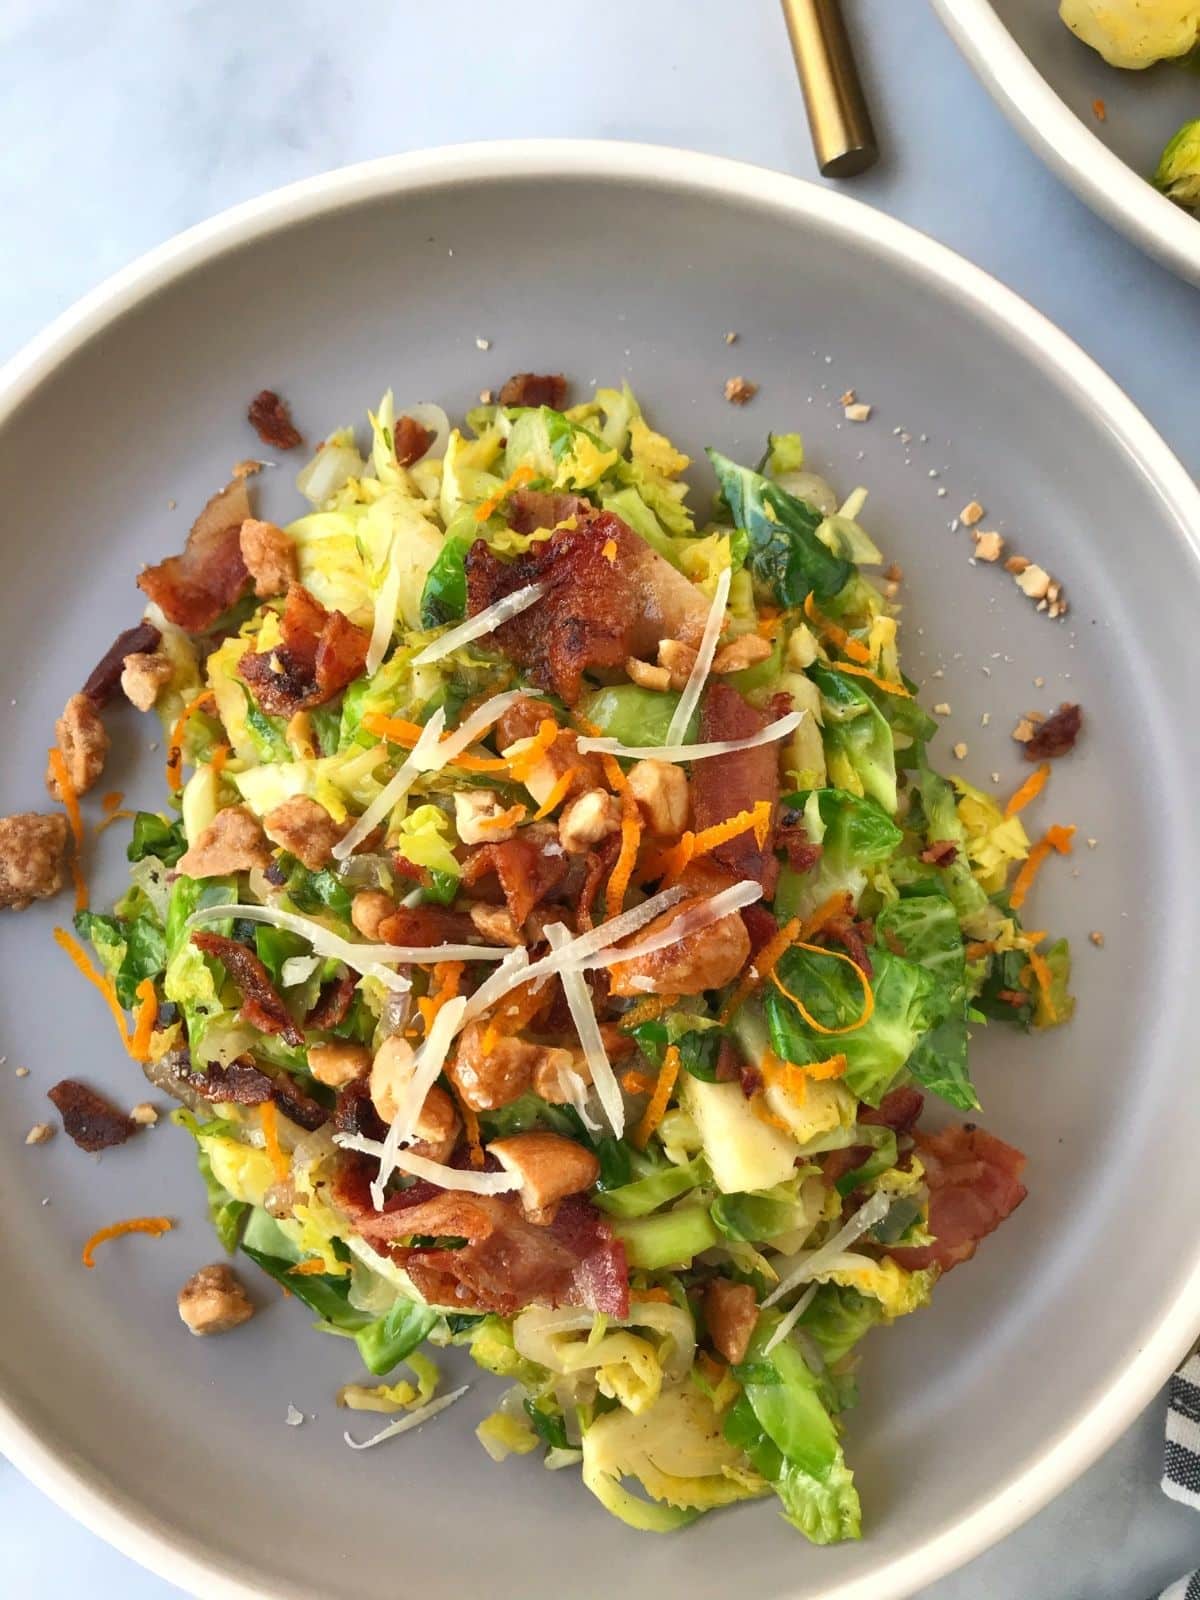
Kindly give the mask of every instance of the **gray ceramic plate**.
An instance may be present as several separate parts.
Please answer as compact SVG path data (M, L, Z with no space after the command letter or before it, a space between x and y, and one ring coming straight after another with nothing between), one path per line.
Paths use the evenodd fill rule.
M3 920L6 1005L0 1109L0 1444L74 1513L140 1560L204 1595L451 1597L477 1588L532 1600L591 1594L883 1598L909 1593L1003 1534L1082 1470L1143 1406L1196 1329L1200 1250L1190 1218L1200 1097L1190 1016L1200 761L1187 701L1199 583L1200 498L1175 459L1117 389L1076 347L990 278L921 236L828 190L706 157L614 144L487 145L386 161L284 190L180 238L94 294L6 369L0 390L5 749L0 810L45 805L40 773L54 715L116 632L137 616L136 568L180 544L191 512L254 445L243 414L257 388L278 387L312 436L362 413L390 383L401 401L436 396L457 412L512 370L565 368L580 385L629 377L652 415L695 455L706 442L753 460L769 427L803 429L812 458L842 487L872 486L870 527L905 571L907 667L954 707L941 743L968 742L967 773L1004 791L1025 772L1007 735L1018 712L1072 696L1088 708L1087 741L1055 774L1043 820L1071 820L1098 845L1048 867L1033 904L1040 924L1069 932L1078 950L1078 1021L1048 1038L991 1034L976 1041L987 1124L1029 1152L1029 1202L922 1313L871 1339L848 1444L867 1506L867 1539L857 1546L814 1551L764 1504L714 1516L672 1539L633 1534L608 1518L568 1471L550 1475L530 1459L495 1468L471 1437L498 1385L479 1374L469 1397L421 1433L364 1456L347 1451L332 1394L357 1372L348 1345L310 1333L304 1310L261 1284L262 1315L227 1339L190 1340L175 1315L176 1287L215 1253L187 1138L165 1124L96 1161L66 1143L23 1148L51 1082L71 1070L130 1105L144 1090L96 996L78 982L49 937L65 905ZM974 495L1013 541L1063 580L1073 609L1059 625L1037 616L1001 569L972 566L952 515ZM147 720L115 714L116 751L105 784L159 804L162 754ZM86 1273L78 1249L95 1227L120 1217L163 1211L180 1221L171 1235L109 1244ZM92 850L97 902L123 881L116 829ZM264 481L265 514L283 519L296 507L290 466ZM876 408L867 425L845 424L835 398L850 385ZM723 380L739 372L762 386L744 410L723 401ZM289 1403L311 1416L298 1430L284 1425Z
M1054 0L934 0L934 7L990 93L1029 144L1094 210L1179 274L1200 284L1200 221L1166 199L1147 182L1169 137L1186 121L1200 116L1200 77L1176 66L1163 65L1141 73L1113 69L1062 26ZM1099 122L1092 108L1097 99L1105 101L1107 120Z

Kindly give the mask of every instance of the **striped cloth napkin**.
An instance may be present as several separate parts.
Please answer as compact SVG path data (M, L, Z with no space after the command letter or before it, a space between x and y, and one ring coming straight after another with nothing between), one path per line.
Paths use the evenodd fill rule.
M1169 1497L1200 1510L1200 1353L1194 1353L1172 1378L1170 1383L1162 1488ZM1179 1579L1162 1592L1158 1600L1200 1600L1200 1569Z

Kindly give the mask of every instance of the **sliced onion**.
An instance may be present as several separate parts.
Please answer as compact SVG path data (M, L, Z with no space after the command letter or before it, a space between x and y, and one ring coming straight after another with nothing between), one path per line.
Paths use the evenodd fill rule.
M342 488L351 478L361 477L366 469L366 464L354 445L325 445L315 453L312 459L301 469L296 479L296 488L315 507L320 507Z

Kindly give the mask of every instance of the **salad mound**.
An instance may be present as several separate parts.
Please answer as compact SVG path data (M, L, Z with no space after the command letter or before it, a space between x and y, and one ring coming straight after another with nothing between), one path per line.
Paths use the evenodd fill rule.
M576 1467L601 1504L631 1527L662 1533L738 1500L775 1496L785 1518L816 1544L859 1536L861 1507L841 1441L865 1333L924 1307L936 1284L1023 1200L1023 1155L970 1120L925 1130L926 1094L974 1118L969 1035L986 1022L1039 1030L1070 1018L1068 947L1021 923L1035 870L1071 833L1053 829L1032 847L1019 814L1046 781L1043 769L1003 808L979 788L938 774L926 753L937 727L899 667L896 608L867 574L884 559L859 519L865 493L843 504L806 463L798 434L773 435L757 468L709 451L718 497L699 528L682 476L690 460L648 423L628 386L565 410L563 380L526 373L453 430L436 406L398 417L389 392L372 417L365 456L348 428L327 437L297 481L311 508L285 528L254 518L245 475L209 503L183 551L140 575L151 605L107 669L168 730L167 805L132 818L130 887L109 915L82 908L75 919L148 1078L178 1099L220 1241L282 1284L324 1331L352 1338L371 1379L347 1385L340 1403L394 1418L362 1447L416 1426L453 1401L429 1352L459 1346L507 1387L477 1434L494 1459L542 1450L547 1468ZM188 1287L188 1326L232 1327L251 1313L227 1268L208 1268Z

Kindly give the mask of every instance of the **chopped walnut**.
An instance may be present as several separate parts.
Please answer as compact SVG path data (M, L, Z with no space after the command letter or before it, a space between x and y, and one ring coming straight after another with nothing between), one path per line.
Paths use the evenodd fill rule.
M984 514L984 507L976 500L972 500L961 510L959 519L964 526L972 528L981 520Z
M724 394L727 401L740 406L748 403L758 393L759 385L749 381L740 375L727 380L724 386Z
M55 726L57 744L63 758L72 788L79 796L89 791L101 775L110 745L109 737L93 702L85 694L77 693L70 698ZM60 801L62 797L52 767L47 766L46 787L53 798Z
M722 675L739 671L768 659L773 651L773 646L768 640L753 632L741 635L717 651L713 661L711 670L713 674Z
M295 856L311 871L319 871L330 862L334 845L342 838L345 829L332 818L321 804L307 796L296 794L274 808L263 818L263 827L269 839Z
M1100 930L1094 930L1089 933L1089 939L1092 944L1101 949L1105 943L1105 935Z
M696 649L680 641L669 639L660 641L658 649L658 663L670 673L670 687L679 692L685 687L696 661L698 653Z
M159 1119L159 1113L157 1109L151 1102L145 1101L136 1104L131 1110L129 1115L131 1121L139 1126L154 1126Z
M532 1066L531 1085L533 1092L551 1104L565 1104L571 1101L568 1074L574 1074L585 1086L591 1083L591 1073L583 1052L558 1047L542 1046Z
M63 814L45 815L34 813L20 813L0 819L0 908L25 909L33 900L51 898L62 887L68 834L67 818Z
M172 663L167 656L158 652L134 652L124 658L120 681L121 687L127 699L139 710L144 712L152 709L157 699L160 689L170 681L173 671Z
M395 913L396 906L391 896L380 890L363 890L356 893L351 904L351 920L356 930L369 942L378 942L380 937L380 924Z
M508 944L514 948L525 945L523 930L518 927L511 913L506 906L475 902L467 909L473 925L492 944Z
M430 1160L444 1164L451 1156L457 1142L461 1124L457 1111L449 1094L436 1083L430 1088L416 1122L415 1131L418 1137L410 1147L413 1153Z
M566 805L559 817L558 830L559 842L568 853L582 853L605 838L619 831L621 826L621 806L617 797L600 789L592 789L575 798Z
M671 687L671 675L665 667L653 665L631 657L626 660L625 666L626 674L633 683L646 689L663 693Z
M935 704L932 709L934 714L940 716L947 716L951 715L951 705L947 702L942 701Z
M839 404L844 407L855 403L857 397L856 392L853 388L849 388L839 397Z
M1022 717L1017 723L1013 730L1011 737L1017 742L1028 743L1033 739L1035 731L1034 725L1028 717Z
M864 423L869 420L872 413L872 405L860 402L844 406L844 415L846 420L856 423Z
M229 1331L254 1316L255 1309L242 1284L231 1267L224 1263L217 1263L202 1268L190 1278L179 1292L177 1302L180 1317L193 1334L199 1336L211 1335Z
M1040 600L1045 597L1051 581L1049 574L1042 567L1031 563L1015 576L1015 581L1024 594L1033 600Z
M272 856L259 821L246 806L237 805L221 810L177 863L178 871L192 878L203 878L230 875L257 867L265 869L271 862Z
M975 555L977 559L990 563L999 560L1004 548L1004 541L1001 535L995 531L980 532L974 533L975 545Z
M651 833L659 838L678 838L687 825L689 809L689 794L686 774L681 766L652 758L636 762L628 773L627 784L637 803L643 820Z
M55 1131L52 1125L41 1122L33 1125L25 1137L24 1143L28 1146L40 1145L49 1141L53 1136Z
M705 1319L713 1346L726 1361L734 1365L744 1360L758 1318L758 1307L754 1290L749 1284L736 1284L722 1278L713 1278L706 1287L704 1298Z
M342 1040L335 1040L310 1046L307 1053L309 1070L318 1083L336 1089L364 1077L371 1071L372 1053L366 1046Z
M370 1069L369 1082L370 1097L381 1120L390 1126L398 1112L402 1095L412 1074L414 1052L411 1044L398 1034L385 1039L376 1052Z
M487 1149L507 1171L520 1179L519 1199L526 1216L536 1224L550 1224L560 1201L570 1195L588 1190L600 1174L598 1157L576 1141L547 1131L534 1131L491 1141Z
M447 1065L446 1072L461 1100L472 1109L478 1111L497 1109L512 1103L530 1088L533 1071L543 1048L519 1037L504 1036L485 1042L488 1025L477 1022L467 1026L460 1037L456 1057Z
M1004 563L1005 570L1016 576L1024 572L1030 565L1029 559L1017 554L1006 559Z
M952 747L952 752L955 758L960 761L965 760L968 753L968 745L964 742L960 741Z
M456 829L461 842L468 845L504 842L513 838L516 832L515 825L497 826L493 823L507 808L495 791L485 789L457 790L454 796Z
M239 542L242 559L254 583L254 592L258 599L266 599L285 593L291 583L297 581L298 569L295 548L284 530L272 523L248 517L241 525Z

